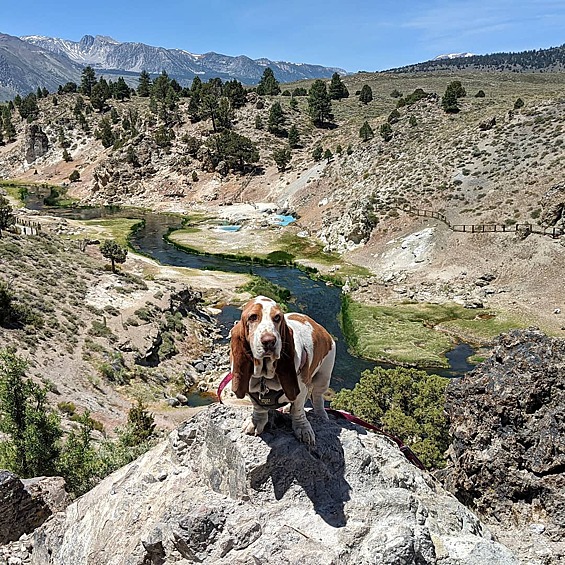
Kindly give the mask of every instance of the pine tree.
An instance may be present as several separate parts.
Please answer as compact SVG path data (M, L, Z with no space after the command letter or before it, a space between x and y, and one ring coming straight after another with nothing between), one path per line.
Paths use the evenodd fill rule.
M270 96L279 94L281 91L278 80L277 81L271 68L267 67L264 72L256 90L259 95L268 95Z
M452 81L448 86L447 88L453 90L454 93L457 98L465 97L466 95L466 91L462 85L460 81L456 80L457 81Z
M3 120L4 132L8 142L13 142L16 138L16 131L14 126L11 120L11 116L9 111L4 112Z
M297 127L293 124L290 128L288 134L288 141L290 148L294 149L300 146L300 137L299 132Z
M298 103L295 97L293 96L292 95L289 102L289 106L291 110L296 111L298 110Z
M380 134L384 141L387 142L391 140L393 136L393 131L391 125L387 122L383 124L382 124L380 128Z
M324 153L324 159L326 159L328 164L333 158L333 154L332 151L328 148L327 148Z
M319 79L315 80L310 89L308 99L308 112L314 124L319 127L322 127L326 121L333 119L331 99L328 94L325 82Z
M250 139L231 130L225 130L219 134L211 136L208 140L206 144L213 154L213 159L216 165L223 160L230 169L244 170L246 164L256 163L259 159L259 153L256 146Z
M148 440L153 434L155 430L155 421L153 415L147 411L147 407L141 399L137 399L135 406L132 406L128 412L127 427L127 431L128 441L123 442L127 445L134 446Z
M107 148L113 145L116 139L110 121L107 117L103 117L99 124L99 129L95 133L97 138L101 140L103 147Z
M362 88L359 95L359 99L363 104L367 104L373 100L373 96L371 87L369 85L365 84Z
M441 103L443 108L446 113L455 113L459 112L459 108L457 100L457 96L455 90L448 87L444 95L443 95Z
M317 145L312 152L312 158L316 161L320 161L322 157L323 153L323 150L321 146L319 145Z
M524 105L524 101L520 98L519 98L515 101L514 105L514 109L516 110L522 108Z
M269 112L268 125L268 131L276 135L281 135L284 130L285 116L281 106L277 100L271 107Z
M365 121L360 129L359 134L360 138L364 141L368 141L370 139L374 137L374 132L373 130L367 121Z
M130 88L125 81L123 77L119 77L117 81L114 86L113 93L113 97L118 100L122 101L131 97L131 92Z
M349 92L347 88L341 79L338 73L336 71L332 76L328 92L331 100L337 100L349 97Z
M246 91L243 86L238 80L234 79L234 80L226 82L223 87L223 93L228 99L230 103L231 108L235 109L240 108L244 106L247 100L247 95Z
M108 83L104 78L100 78L100 80L92 87L90 95L90 99L92 107L97 110L101 112L105 110L106 106L106 102L111 95L110 87Z
M91 66L86 66L82 72L81 77L80 92L90 97L93 88L97 81L96 77L95 72Z
M103 256L111 261L111 268L113 273L117 272L115 271L115 263L125 263L127 256L128 252L127 248L121 246L113 240L104 240L100 245L100 251Z
M282 172L286 169L286 167L290 162L292 158L290 149L287 147L283 148L277 149L273 152L273 158L276 164L279 171Z
M146 70L142 70L139 77L138 82L137 94L141 97L149 97L151 93L151 88L152 82L149 74Z

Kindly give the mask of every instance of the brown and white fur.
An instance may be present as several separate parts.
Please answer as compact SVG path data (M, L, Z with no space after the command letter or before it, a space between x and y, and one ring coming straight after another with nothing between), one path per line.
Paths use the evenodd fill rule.
M242 312L241 318L231 330L230 353L232 378L232 389L238 398L243 398L246 394L260 391L261 379L270 390L284 390L281 401L291 403L290 413L294 432L298 439L312 446L315 442L315 435L305 413L304 405L310 393L315 414L327 419L323 396L328 389L335 359L336 348L334 340L324 328L308 316L296 313L284 314L276 302L263 296L259 296L247 303ZM246 434L257 435L262 433L268 420L268 409L253 402L253 412L243 429Z

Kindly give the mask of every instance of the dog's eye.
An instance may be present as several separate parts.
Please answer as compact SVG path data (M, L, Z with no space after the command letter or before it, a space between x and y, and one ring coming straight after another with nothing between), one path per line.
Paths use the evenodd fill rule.
M251 314L250 316L249 314L248 320L249 322L253 322L257 321L258 317L257 314Z
M274 316L273 320L275 323L279 323L281 320L281 316L282 315L278 314Z

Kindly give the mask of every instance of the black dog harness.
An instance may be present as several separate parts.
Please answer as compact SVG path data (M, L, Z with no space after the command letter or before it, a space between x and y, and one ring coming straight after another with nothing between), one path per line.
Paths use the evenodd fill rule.
M285 393L283 389L277 390L270 390L265 383L265 378L261 376L260 389L258 392L247 392L254 404L260 407L270 409L277 409L287 405L289 401L280 402L280 399Z

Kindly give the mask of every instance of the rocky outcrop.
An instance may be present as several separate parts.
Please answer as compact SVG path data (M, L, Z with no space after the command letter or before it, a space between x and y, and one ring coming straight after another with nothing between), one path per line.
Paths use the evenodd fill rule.
M357 246L365 244L368 240L374 227L369 216L369 210L363 202L356 202L346 211L337 218L331 217L324 219L322 227L318 235L325 244L324 250L329 251L336 251L341 252L353 249Z
M543 226L550 227L554 226L565 227L565 184L559 184L554 186L546 192L541 202L542 208L542 212L540 217L540 221Z
M344 421L311 419L318 440L314 448L299 443L293 435L287 417L276 413L274 425L260 437L244 436L239 430L249 410L215 405L202 412L171 434L168 440L112 475L34 532L31 562L37 565L60 564L156 564L204 562L208 564L280 563L321 564L454 564L467 565L488 563L509 564L519 563L507 548L494 541L475 515L446 493L432 476L413 467L389 441Z
M530 526L543 532L546 542L563 540L565 532L565 340L547 337L536 329L514 331L499 338L490 358L464 377L451 381L447 391L447 407L454 439L450 451L451 466L443 477L444 484L463 502L493 522L513 526ZM565 543L555 550L565 559Z
M0 545L16 540L23 534L31 532L43 523L51 515L64 509L70 502L70 496L66 493L64 480L60 477L40 477L32 479L22 480L9 471L3 470L0 473Z
M41 127L36 124L32 124L27 126L26 127L24 133L23 148L24 156L27 163L32 163L37 159L47 153L49 149L49 139Z

